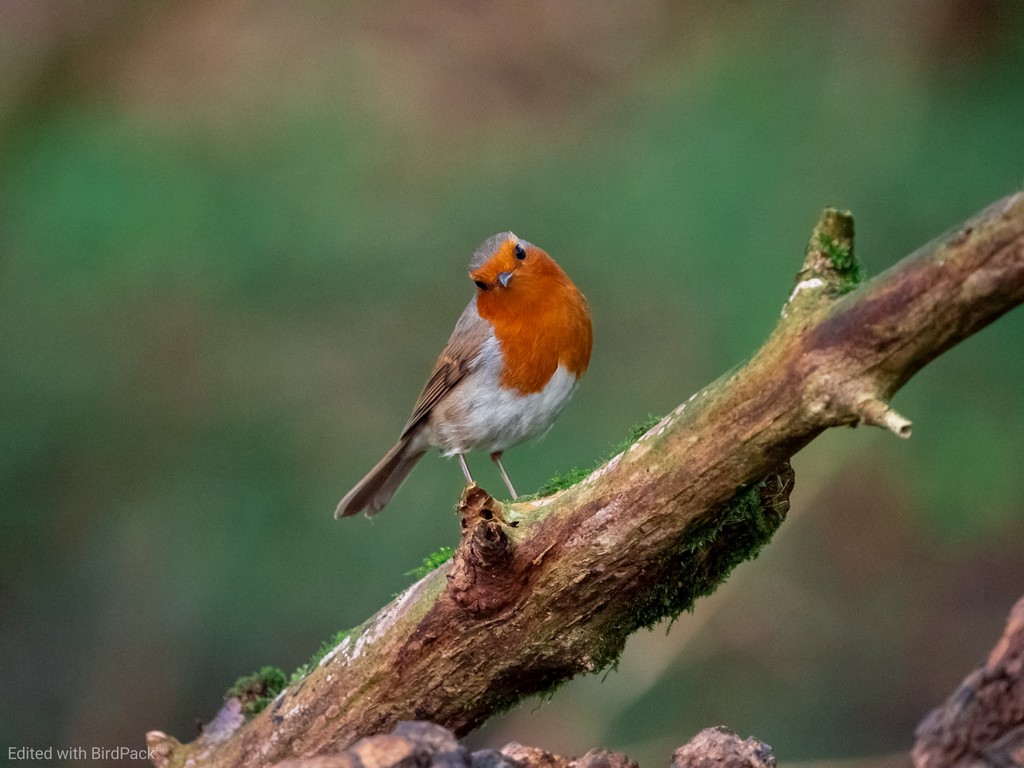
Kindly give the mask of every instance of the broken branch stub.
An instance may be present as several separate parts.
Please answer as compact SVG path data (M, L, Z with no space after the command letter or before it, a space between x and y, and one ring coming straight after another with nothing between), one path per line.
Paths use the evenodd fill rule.
M453 558L453 564L447 575L447 592L455 603L467 611L481 618L494 614L513 600L517 592L514 588L515 571L511 567L514 555L514 543L511 536L512 528L502 515L502 504L473 482L463 492L457 509L461 516L462 541Z

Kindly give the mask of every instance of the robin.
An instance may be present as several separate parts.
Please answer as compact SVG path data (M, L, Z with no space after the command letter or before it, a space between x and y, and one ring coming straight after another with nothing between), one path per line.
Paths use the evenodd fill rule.
M340 502L335 513L336 519L364 511L373 516L386 505L417 462L433 445L445 456L457 455L467 483L473 482L464 457L468 451L488 451L513 498L518 496L501 461L504 450L545 433L568 401L588 365L592 346L592 327L586 299L556 262L543 250L507 231L493 236L475 250L468 275L477 288L440 355L396 444Z

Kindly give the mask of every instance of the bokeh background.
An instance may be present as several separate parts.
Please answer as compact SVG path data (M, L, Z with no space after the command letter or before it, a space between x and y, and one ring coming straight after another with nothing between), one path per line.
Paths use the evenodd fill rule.
M267 663L293 669L337 630L360 623L412 581L406 573L433 549L457 542L458 465L428 457L379 519L332 520L335 502L390 447L471 289L464 271L474 246L508 227L553 253L590 297L597 335L592 366L575 400L545 440L509 452L505 464L527 492L557 471L593 462L647 414L661 414L752 353L776 320L817 214L828 204L855 211L860 257L872 274L1024 182L1024 5L1014 0L881 0L698 3L655 0L484 2L177 2L5 0L0 6L0 746L138 746L153 727L190 740L236 677ZM772 743L784 764L900 765L917 721L987 654L1024 582L1024 397L1024 315L1015 311L927 368L897 396L896 406L916 422L912 441L865 429L827 433L798 456L793 513L771 547L688 617L632 638L618 670L566 684L549 702L529 701L470 737L475 748L515 740L573 754L601 745L657 766L700 728L721 723ZM501 487L489 461L472 461L484 486Z

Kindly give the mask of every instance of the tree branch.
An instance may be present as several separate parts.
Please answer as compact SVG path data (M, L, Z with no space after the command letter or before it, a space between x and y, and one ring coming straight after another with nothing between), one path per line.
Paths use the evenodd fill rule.
M917 728L912 756L914 768L995 768L1024 765L1024 597L1012 609L1005 631L991 652L985 665L969 674L945 703L931 712Z
M859 267L853 256L853 220L848 214L827 210L814 230L799 279L771 336L749 362L681 404L633 444L566 491L535 501L503 505L472 485L462 497L463 540L452 561L419 581L337 645L310 674L283 692L260 714L245 723L233 698L199 738L185 746L157 730L146 735L157 765L266 766L288 757L336 751L364 736L388 730L402 719L429 719L463 734L524 696L614 663L629 633L690 608L694 599L713 590L735 564L756 554L785 516L793 477L787 460L826 428L864 423L882 426L905 438L911 423L891 409L887 400L928 361L1024 301L1024 194L1015 194L991 206L974 219L864 284L859 282Z

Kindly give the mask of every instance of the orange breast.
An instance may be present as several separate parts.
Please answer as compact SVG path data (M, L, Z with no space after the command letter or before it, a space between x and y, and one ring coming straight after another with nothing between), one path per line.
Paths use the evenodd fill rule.
M560 364L579 379L588 366L592 345L592 328L586 299L557 266L550 262L558 273L516 276L508 291L489 291L478 296L477 304L480 315L491 323L503 354L505 366L500 379L501 386L526 394L542 391Z

